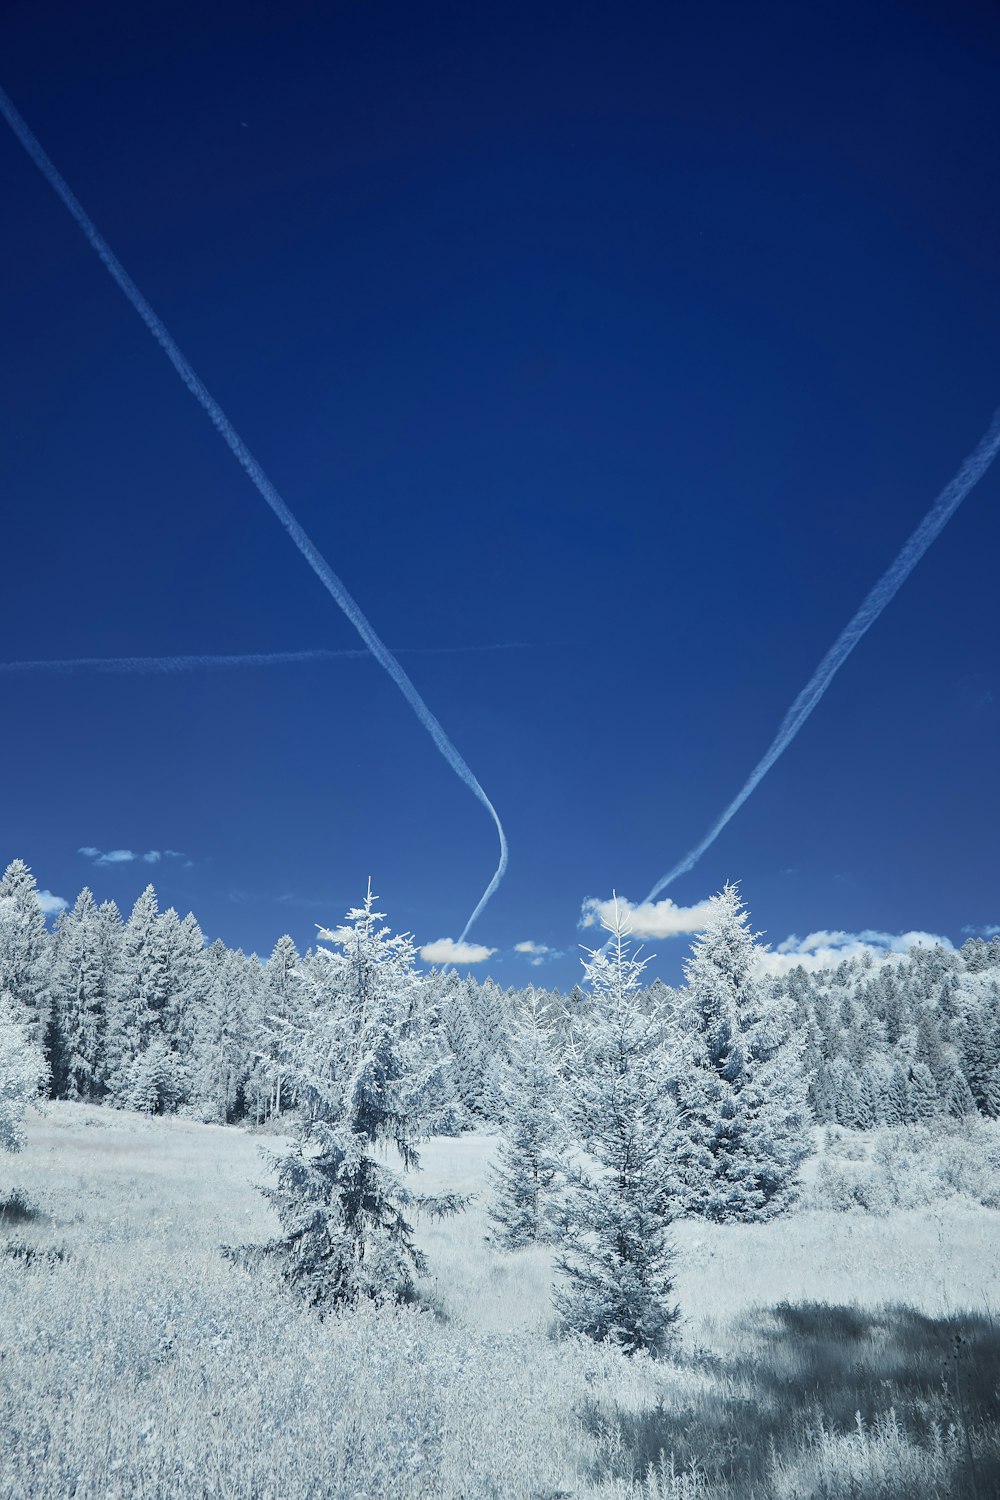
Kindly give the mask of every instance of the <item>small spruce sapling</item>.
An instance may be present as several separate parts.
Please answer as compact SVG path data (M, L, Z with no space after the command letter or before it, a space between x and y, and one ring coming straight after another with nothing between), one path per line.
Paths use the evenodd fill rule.
M414 1292L413 1276L426 1270L426 1259L414 1242L408 1212L421 1209L439 1217L461 1210L466 1202L460 1195L423 1196L412 1193L380 1157L387 1147L395 1147L405 1169L419 1169L418 1143L427 1109L425 1090L436 1086L437 1062L425 1062L425 1048L412 1026L414 988L424 982L414 967L415 951L408 935L394 935L382 924L370 883L364 905L348 912L345 927L319 933L342 951L323 948L325 1006L306 1010L295 1020L275 1018L268 1047L303 1110L293 1145L277 1164L277 1186L262 1189L279 1215L283 1233L261 1249L278 1262L284 1281L321 1311L367 1299L379 1304L410 1299Z

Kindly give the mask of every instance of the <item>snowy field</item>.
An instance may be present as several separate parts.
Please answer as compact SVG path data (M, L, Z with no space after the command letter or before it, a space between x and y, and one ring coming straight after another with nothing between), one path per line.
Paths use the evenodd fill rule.
M948 1433L949 1403L989 1399L1000 1373L991 1315L1000 1305L998 1213L959 1195L886 1215L807 1210L764 1225L677 1224L678 1295L685 1317L681 1356L661 1364L552 1337L549 1251L492 1252L483 1243L486 1170L495 1142L485 1135L433 1140L425 1147L421 1187L480 1193L464 1217L420 1228L432 1271L423 1292L434 1313L368 1311L323 1323L287 1298L264 1274L242 1271L221 1257L220 1244L262 1240L278 1228L256 1186L267 1174L260 1151L270 1138L232 1129L55 1102L30 1118L27 1150L0 1158L0 1326L3 1330L0 1489L4 1497L216 1496L258 1500L401 1496L491 1497L875 1494L991 1494L987 1443L969 1453ZM676 1454L677 1476L646 1474L662 1448ZM950 1487L972 1462L981 1487ZM840 1133L840 1158L865 1154ZM835 1311L840 1303L871 1310L871 1316ZM984 1125L993 1157L1000 1128Z

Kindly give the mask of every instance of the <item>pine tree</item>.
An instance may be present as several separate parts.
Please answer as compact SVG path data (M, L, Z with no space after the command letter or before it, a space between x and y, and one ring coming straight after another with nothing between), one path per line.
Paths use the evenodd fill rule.
M50 950L45 918L38 900L36 882L28 866L21 859L15 859L8 866L0 882L0 992L6 992L26 1030L29 1040L43 1050L47 1037L50 1004L48 985Z
M1000 1064L998 1064L987 1078L984 1093L984 1103L985 1111L990 1117L995 1119L1000 1118Z
M908 1088L909 1111L914 1121L929 1119L941 1111L942 1102L935 1078L927 1064L919 1061L911 1064Z
M798 1169L809 1149L807 1095L808 1081L802 1061L804 1039L794 1031L790 1007L776 986L770 991L759 978L759 950L736 886L729 884L710 902L710 916L685 966L686 988L680 996L675 1073L682 1132L676 1171L678 1198L685 1212L720 1220L767 1219L788 1205L794 1195Z
M637 1003L645 961L631 955L626 922L616 900L609 950L593 950L583 963L591 994L579 1010L576 1051L568 1067L565 1108L576 1140L586 1155L586 1165L570 1169L559 1212L567 1242L555 1265L563 1280L553 1296L565 1326L596 1340L610 1340L628 1353L666 1348L680 1312L672 1301L674 1252L669 1233L671 1197L668 1169L675 1138L674 1108L664 1089L660 1018Z
M261 1077L267 1080L267 1093L264 1117L276 1117L296 1103L279 1063L268 1054L269 1022L274 1020L295 1022L301 1018L305 1001L304 986L300 970L301 960L292 937L286 934L279 938L264 968L263 1018L254 1041L258 1051Z
M52 1061L52 1090L54 1098L95 1099L100 1093L108 984L104 939L100 914L90 889L85 886L72 909L61 913L54 927L50 986L52 1003L50 1054Z
M276 1187L263 1189L279 1215L284 1234L262 1249L279 1262L284 1280L320 1310L365 1298L381 1303L408 1299L413 1293L413 1276L427 1268L406 1215L414 1207L438 1214L456 1212L464 1203L453 1194L431 1199L414 1195L375 1153L393 1145L406 1169L419 1168L419 1121L423 1113L422 1086L431 1077L421 1058L420 1040L410 1033L413 991L422 981L415 968L415 951L408 935L395 936L382 924L370 883L364 905L347 913L346 927L319 935L339 948L318 950L326 970L325 998L336 1002L312 1009L303 1022L274 1021L272 1047L304 1108L292 1149L278 1161Z
M15 1007L8 993L0 991L0 1148L9 1151L18 1151L24 1144L23 1117L28 1106L37 1100L48 1079L48 1070L40 1047L31 1039L28 1028L21 1019L21 1007Z
M158 905L153 885L148 885L136 901L122 934L114 990L108 1006L107 1050L106 1064L108 1092L111 1104L127 1109L133 1083L133 1068L153 1037L167 999L167 958L158 921Z
M263 1011L262 996L265 986L263 971L255 959L248 959L241 950L230 950L218 939L207 951L206 995L195 1021L194 1055L192 1060L191 1109L206 1122L225 1124L237 1120L246 1110L246 1089L254 1064L252 1051Z
M514 1249L551 1238L550 1195L560 1176L560 1154L565 1145L565 1131L558 1114L559 1076L553 1053L554 1021L541 996L532 989L525 1009L516 1017L511 1035L511 1059L503 1065L499 1081L501 1134L496 1161L490 1172L493 1199L487 1214L493 1226L488 1238L502 1249Z

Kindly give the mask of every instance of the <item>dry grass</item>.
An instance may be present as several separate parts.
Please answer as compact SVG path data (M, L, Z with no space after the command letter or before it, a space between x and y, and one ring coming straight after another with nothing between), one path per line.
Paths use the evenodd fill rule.
M557 1495L682 1500L698 1495L766 1497L931 1494L991 1500L996 1348L989 1325L957 1310L1000 1306L1000 1251L996 1212L957 1198L880 1217L814 1210L761 1226L676 1225L679 1297L687 1318L677 1360L659 1364L552 1337L550 1255L541 1249L500 1255L483 1244L484 1200L456 1220L419 1226L433 1268L423 1293L436 1312L363 1313L322 1323L290 1302L264 1274L249 1275L221 1259L219 1245L266 1239L277 1227L256 1187L267 1171L258 1140L239 1131L60 1104L30 1122L27 1151L0 1159L0 1244L30 1253L0 1254L0 1497L303 1500L441 1497L445 1500L536 1500ZM493 1141L477 1136L428 1143L420 1187L484 1193ZM966 1408L960 1409L950 1342L957 1330L972 1340L957 1347Z

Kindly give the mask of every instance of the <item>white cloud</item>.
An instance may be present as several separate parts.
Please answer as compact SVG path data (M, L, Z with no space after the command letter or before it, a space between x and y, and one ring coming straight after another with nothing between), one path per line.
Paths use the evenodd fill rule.
M420 957L426 962L434 964L458 963L472 964L483 962L496 952L496 948L489 948L478 944L456 941L450 938L444 938L427 944L420 948Z
M176 859L185 859L186 857L182 852L170 849L165 850L151 849L140 855L128 849L119 849L103 852L94 846L83 846L76 852L92 860L95 866L103 867L132 862L140 859L147 864L157 864L165 857Z
M99 866L106 866L134 861L137 857L131 850L123 849L116 849L99 854L94 863Z
M559 950L547 945L528 940L515 944L515 952L527 956L532 966L538 967L550 960L563 956L563 950Z
M996 924L988 924L979 926L971 925L966 925L962 927L963 934L985 938L989 938L1000 935L1000 925Z
M698 932L705 927L710 913L710 904L707 900L690 907L677 906L669 897L657 902L645 902L634 906L626 899L619 897L617 901L618 907L627 917L632 935L641 938L662 938L684 933ZM587 898L583 903L580 926L592 927L613 919L615 910L615 899L602 901L595 898Z
M866 928L856 934L838 930L818 930L801 939L793 934L777 945L776 951L766 953L760 961L761 972L781 976L797 966L812 971L835 966L845 959L853 959L869 952L875 959L889 959L907 955L913 948L941 946L951 951L953 945L947 937L921 931L894 934Z
M66 899L55 895L48 890L41 890L36 893L39 906L45 915L54 915L66 910L69 904Z

